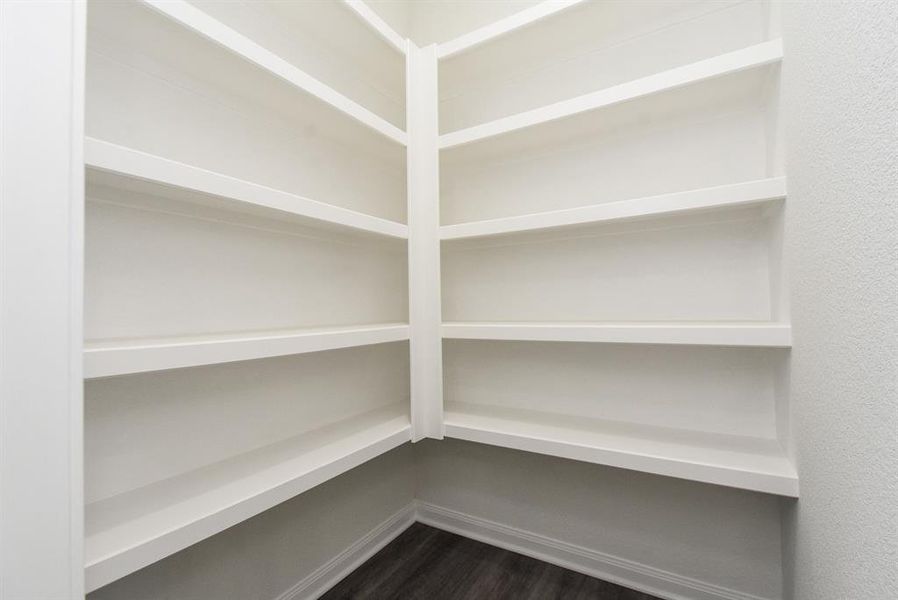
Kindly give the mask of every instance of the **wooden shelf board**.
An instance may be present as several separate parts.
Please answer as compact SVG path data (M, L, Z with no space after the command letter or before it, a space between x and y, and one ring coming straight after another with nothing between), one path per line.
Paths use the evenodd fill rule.
M671 90L710 79L772 64L780 61L783 56L783 47L780 38L617 85L573 98L478 125L441 135L439 145L442 150L469 144L534 126L548 123L586 112Z
M756 439L625 424L573 417L556 416L548 413L471 405L459 403L448 403L445 415L445 435L450 437L627 469L791 497L798 497L798 479L795 469L776 440Z
M786 177L778 177L653 196L592 205L569 209L441 226L440 231L440 240L452 240L509 234L596 223L678 214L695 211L720 209L754 204L786 198Z
M101 175L94 177L103 185L153 193L172 199L215 206L225 209L309 222L312 226L321 224L399 239L408 239L408 227L404 224L354 211L196 167L130 148L88 137L85 140L85 162L87 167Z
M462 339L577 342L639 344L657 344L772 347L786 348L791 346L791 325L784 323L764 322L500 322L443 322L442 327L443 339Z
M392 47L401 53L406 55L407 49L407 40L400 35L373 10L362 0L343 0L344 4L350 9L373 30L377 33Z
M236 334L94 341L86 343L84 351L84 378L93 378L256 359L407 340L409 336L409 325L401 323L385 323L381 324L248 332Z
M247 37L213 18L184 0L141 0L141 2L199 35L206 38L310 95L404 147L407 143L406 133L376 114L353 101Z
M478 46L557 14L562 11L585 2L587 0L545 0L533 6L462 35L449 41L437 45L437 59L444 59L472 49Z
M96 589L247 519L353 468L410 440L410 425L403 407L397 406L364 414L180 476L89 504L86 508L86 584L88 592Z

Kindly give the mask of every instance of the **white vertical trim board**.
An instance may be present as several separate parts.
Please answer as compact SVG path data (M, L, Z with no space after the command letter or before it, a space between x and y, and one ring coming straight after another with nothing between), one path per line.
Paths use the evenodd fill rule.
M0 597L10 599L83 598L83 515L81 335L84 187L83 140L84 72L86 5L82 2L0 2L0 260L0 505Z
M417 521L421 523L515 552L593 577L670 600L772 600L679 575L640 563L576 545L552 538L424 502L417 501Z
M320 597L402 533L416 521L416 505L413 501L383 522L332 559L280 595L274 600L313 600Z
M409 284L410 363L411 414L414 442L429 436L440 440L443 436L442 413L442 372L439 213L439 161L437 105L437 61L435 45L421 49L409 41L407 55L407 101L409 142L407 156L408 168Z

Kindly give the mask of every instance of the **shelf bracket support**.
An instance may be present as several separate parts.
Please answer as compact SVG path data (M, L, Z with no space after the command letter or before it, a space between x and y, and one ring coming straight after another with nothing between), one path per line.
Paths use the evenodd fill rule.
M408 40L407 54L407 124L408 138L407 155L409 302L410 344L410 380L412 441L428 438L442 439L444 435L442 397L441 308L439 218L439 175L437 69L436 45L420 48Z

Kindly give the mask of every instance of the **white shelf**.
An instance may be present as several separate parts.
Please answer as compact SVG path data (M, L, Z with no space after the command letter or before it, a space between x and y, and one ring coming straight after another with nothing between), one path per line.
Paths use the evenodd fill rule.
M408 227L404 224L354 211L239 179L108 142L88 137L85 141L85 163L88 168L127 179L158 184L152 191L158 195L178 200L208 204L208 196L216 196L214 204L222 208L254 212L271 216L297 218L319 224L324 223L394 238L408 239ZM135 184L127 181L109 181L104 182L115 187L135 188Z
M598 204L576 208L458 224L441 226L440 239L445 240L472 238L532 231L561 227L673 214L702 210L709 210L747 205L786 198L786 178L779 177L634 199Z
M575 115L681 87L718 77L768 65L780 61L783 56L782 40L776 39L739 50L696 62L587 94L471 127L441 135L439 144L441 149L452 148L509 133L525 128L554 121Z
M798 497L798 479L795 469L776 440L719 435L553 415L548 413L449 403L445 415L445 435L449 437L633 470L791 497Z
M480 45L525 27L545 18L552 16L562 11L582 3L587 0L545 0L536 5L477 29L437 46L437 59L444 59L472 49Z
M760 322L715 322L709 323L695 322L681 323L647 322L445 322L441 325L443 339L468 339L522 341L544 341L643 344L734 346L753 347L775 347L786 348L791 346L791 326L784 323Z
M406 414L398 408L389 408L346 420L198 470L88 505L86 509L86 587L89 592L241 522L361 464L410 440L410 426Z
M272 331L184 337L150 338L88 342L84 350L84 378L93 378L256 359L408 340L410 326L400 323Z
M306 73L297 67L266 49L252 40L220 22L183 0L140 0L145 4L196 33L218 44L237 55L276 76L401 145L406 145L407 141L406 133L377 115Z
M372 29L388 42L391 46L401 53L406 55L407 47L407 40L401 36L362 0L343 0L347 7L351 9L354 13Z

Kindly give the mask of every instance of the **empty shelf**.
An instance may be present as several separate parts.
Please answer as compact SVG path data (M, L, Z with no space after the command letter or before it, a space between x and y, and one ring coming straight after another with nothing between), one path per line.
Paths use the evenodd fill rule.
M791 326L784 323L762 322L690 322L686 323L672 322L495 322L445 322L442 326L443 339L462 339L618 343L779 347L791 347Z
M92 378L248 360L407 340L409 336L409 325L400 323L270 331L194 336L96 341L86 343L84 353L84 378Z
M445 434L449 437L650 473L792 497L798 497L798 479L795 469L776 440L758 439L627 424L546 413L457 403L448 403L445 415Z
M780 61L783 55L782 41L777 39L638 79L577 97L482 124L441 135L439 145L442 150L468 144L541 124L552 122L579 114L726 75L764 66Z
M229 210L298 221L312 225L325 225L407 240L408 228L403 224L310 199L108 142L88 137L85 141L85 164L92 172L90 180L103 185L135 191L191 203L207 205Z
M450 240L507 234L594 223L677 214L694 211L719 209L746 205L786 198L786 181L784 177L779 177L699 189L575 208L442 226L440 230L441 240Z
M268 509L410 440L410 425L404 409L397 407L370 412L183 475L89 504L86 508L86 591L94 590Z
M145 4L196 33L212 41L303 91L397 143L403 145L407 143L406 133L369 110L356 103L250 39L213 18L184 0L140 0Z

